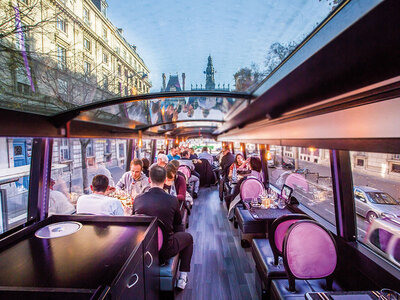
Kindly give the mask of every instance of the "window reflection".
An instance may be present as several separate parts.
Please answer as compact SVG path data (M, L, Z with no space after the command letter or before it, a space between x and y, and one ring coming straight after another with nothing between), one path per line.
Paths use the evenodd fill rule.
M28 196L29 188L30 170L32 147L32 139L28 138L0 138L0 210L0 233L2 233L26 222L27 218Z
M331 223L335 225L335 219L330 162L329 150L325 149L291 147L287 146L276 146L272 145L270 148L270 156L268 162L268 171L270 183L279 189L285 184L293 188L293 196L303 205Z
M54 139L52 164L49 199L49 215L54 214L70 214L75 212L77 199L83 194L91 193L90 186L94 176L100 174L108 177L110 186L115 186L115 182L120 179L126 168L126 154L127 140L99 139Z
M400 157L398 154L359 152L350 152L354 192L356 216L358 240L368 245L380 254L393 261L394 259L389 252L391 243L387 241L382 246L382 237L386 231L394 232L394 238L399 238L400 224L400 176L396 169L400 164Z

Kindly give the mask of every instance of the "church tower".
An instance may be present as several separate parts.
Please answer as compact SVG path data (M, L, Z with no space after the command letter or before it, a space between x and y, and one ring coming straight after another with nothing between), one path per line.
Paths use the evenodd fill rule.
M205 89L208 90L215 90L215 82L214 75L215 71L213 65L211 55L209 55L208 60L206 71L203 72L206 74L206 80Z

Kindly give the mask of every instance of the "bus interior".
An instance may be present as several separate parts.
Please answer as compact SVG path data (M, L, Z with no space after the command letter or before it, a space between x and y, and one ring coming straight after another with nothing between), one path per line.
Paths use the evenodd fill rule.
M172 22L184 22L183 33L169 35L182 47L186 46L204 71L205 84L185 86L186 74L166 76L163 72L177 72L145 64L144 60L155 63L132 45L104 14L102 1L20 0L13 4L0 0L5 5L0 26L0 138L0 299L400 299L400 259L400 25L400 0L305 0L295 4L291 1L250 1L248 5L230 3L223 7L219 4L189 4L178 1L175 7L178 21L164 13L165 19L152 19L152 15L139 17L161 28ZM198 158L195 169L199 174L200 188L198 192L187 182L191 202L180 207L185 229L193 238L193 255L185 289L177 289L179 254L160 266L159 253L165 234L155 217L130 214L119 216L80 214L75 206L80 196L91 193L92 179L99 174L109 177L109 186L115 186L134 160L146 158L150 165L157 164L157 155L176 155L176 149L193 149L196 159L204 151L213 155L210 164ZM216 58L235 53L240 64L241 53L266 52L268 30L246 29L245 23L256 27L271 24L272 37L289 35L296 43L277 43L270 49L267 70L245 67L230 76L231 84L216 84L214 78L224 78L224 61L218 65ZM227 152L235 158L239 153L247 162L254 158L261 162L258 183L261 189L256 195L254 185L246 198L244 183L252 178L234 162L228 175L222 161ZM80 75L79 70L69 71L65 56L75 68L80 62L65 45L74 46L70 36L82 36L85 61L85 71L98 72L93 76ZM228 33L213 34L227 29L207 25L209 40L200 34L203 24L218 18L240 24ZM106 45L107 31L102 37L95 27L103 20L116 32L109 31L107 39L131 46L124 50ZM96 55L116 73L116 79L104 79L95 65ZM214 51L222 54L194 52L204 43L217 43L219 38L230 43ZM58 31L53 35L43 33L52 11L56 13L51 27ZM44 58L45 48L34 43L54 45L55 58ZM65 223L76 227L77 232L62 237L67 228L54 226ZM140 66L129 68L129 53ZM161 29L152 36L155 41L165 33ZM167 60L175 53L167 52L159 60ZM57 195L65 200L65 204L53 202ZM210 166L211 174L203 169L202 164ZM215 21L218 26L232 24ZM191 43L198 33L199 41ZM41 15L37 3L43 6ZM149 77L152 70L157 78Z

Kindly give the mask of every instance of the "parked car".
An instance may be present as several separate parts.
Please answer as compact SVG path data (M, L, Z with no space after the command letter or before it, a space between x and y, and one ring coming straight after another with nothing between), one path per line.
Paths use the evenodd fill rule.
M365 243L371 248L395 264L400 267L400 219L386 218L387 217L380 219L373 219L365 238Z
M356 213L367 219L368 222L370 223L375 219L379 217L400 218L400 202L392 197L387 193L371 187L361 186L355 186L354 189L355 204L356 208Z

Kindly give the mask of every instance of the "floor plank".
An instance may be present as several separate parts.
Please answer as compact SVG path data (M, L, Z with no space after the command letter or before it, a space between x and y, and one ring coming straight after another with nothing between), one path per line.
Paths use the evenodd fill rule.
M222 299L226 300L235 299L258 299L255 288L255 267L250 250L241 248L238 232L226 218L227 210L219 199L217 187L202 188L199 193L199 198L195 200L190 218L190 226L188 230L193 236L194 240L194 249L189 276L189 281L185 290L177 293L176 300L190 299L193 300L207 299Z

